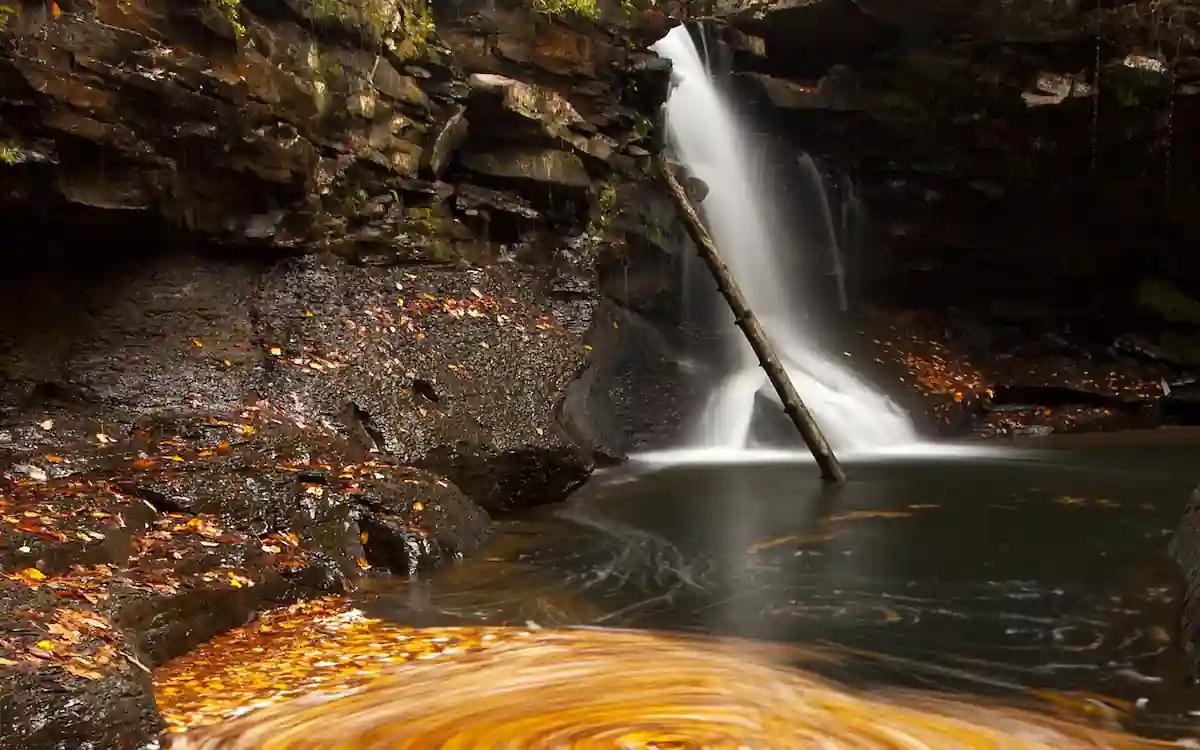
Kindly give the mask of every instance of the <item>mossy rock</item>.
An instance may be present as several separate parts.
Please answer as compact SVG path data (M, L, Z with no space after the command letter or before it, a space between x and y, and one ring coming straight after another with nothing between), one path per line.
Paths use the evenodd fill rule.
M585 18L597 18L600 14L600 10L598 0L531 0L532 7L539 12L548 15L558 15L571 14Z
M301 15L318 24L327 25L339 25L358 34L369 44L389 47L402 57L415 56L429 41L435 32L428 0L288 0L289 4Z
M1160 315L1167 321L1200 325L1200 302L1185 294L1170 283L1157 279L1148 278L1142 281L1137 292L1137 301L1139 305Z

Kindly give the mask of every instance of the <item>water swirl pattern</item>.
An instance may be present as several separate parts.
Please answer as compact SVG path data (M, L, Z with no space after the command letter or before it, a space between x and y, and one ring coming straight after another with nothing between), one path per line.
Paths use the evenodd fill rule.
M324 749L457 750L787 750L793 748L891 748L913 750L929 748L1126 749L1173 746L1169 743L1122 735L1032 713L914 693L852 695L823 680L772 662L772 648L736 641L690 638L620 630L532 630L495 627L489 635L497 645L457 656L405 663L354 689L314 694L177 736L173 750L285 750Z

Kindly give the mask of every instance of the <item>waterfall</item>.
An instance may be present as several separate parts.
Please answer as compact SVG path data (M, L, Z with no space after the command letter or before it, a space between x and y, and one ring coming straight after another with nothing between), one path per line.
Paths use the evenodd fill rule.
M714 239L783 360L792 381L835 450L853 452L910 444L919 440L906 413L837 360L821 352L805 331L805 315L797 301L801 294L799 281L789 272L788 256L797 253L792 236L775 228L770 217L782 215L770 209L770 191L751 178L750 153L745 144L746 136L718 91L686 26L677 26L651 48L674 63L674 87L665 108L670 145L689 171L707 184L709 192L699 208ZM730 326L730 344L738 347L737 366L712 392L693 440L693 448L744 449L752 446L754 405L760 392L779 403L748 344ZM790 207L790 212L814 217L825 224L809 234L832 235L837 243L828 201L822 196L823 205ZM818 191L824 191L819 174L813 165ZM835 261L840 271L841 257L838 253Z
M799 166L806 179L810 181L819 213L822 247L828 254L837 286L839 310L846 312L849 307L839 230L835 227L829 199L829 190L825 178L810 155L803 153L798 160ZM845 212L843 204L842 220L843 230L845 226Z

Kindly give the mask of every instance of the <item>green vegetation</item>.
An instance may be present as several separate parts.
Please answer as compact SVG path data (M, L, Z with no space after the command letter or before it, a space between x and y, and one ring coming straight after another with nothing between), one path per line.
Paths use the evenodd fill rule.
M402 9L402 26L403 38L395 50L402 59L408 59L418 56L429 44L436 33L436 29L430 3L426 1L413 3L415 7Z
M1200 303L1180 290L1172 284L1161 279L1147 278L1140 283L1137 292L1137 304L1162 316L1167 321L1195 324L1200 323Z
M533 0L532 4L534 9L541 13L548 15L560 15L571 13L581 17L593 19L599 17L599 9L597 0Z
M0 4L0 30L6 27L11 17L16 15L19 11L14 6L6 4Z
M22 151L16 146L10 142L0 141L0 164L7 165L14 165L22 162L24 158Z
M586 230L589 235L602 236L606 231L617 213L617 201L618 197L616 187L611 183L605 183L598 191L596 201Z
M427 1L416 16L415 20L412 24L412 36L419 45L425 45L434 34L436 30L431 8Z
M649 10L657 8L658 4L658 0L620 0L622 10L625 15L630 16Z
M230 22L236 35L242 38L246 33L246 28L241 19L241 15L240 0L212 0L216 9Z
M600 14L598 0L532 0L532 5L535 10L547 15L561 15L569 13L585 18L592 19L598 18ZM620 0L620 6L624 15L631 16L637 14L646 9L653 8L657 6L657 0Z

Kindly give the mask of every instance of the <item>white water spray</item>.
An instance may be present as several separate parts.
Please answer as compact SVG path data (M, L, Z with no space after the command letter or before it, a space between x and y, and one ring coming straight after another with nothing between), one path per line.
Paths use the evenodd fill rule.
M795 303L799 291L784 270L786 253L794 252L785 237L778 237L766 217L770 215L768 198L749 174L749 153L742 143L742 131L714 84L686 27L678 25L651 49L673 62L675 87L665 107L671 144L690 171L707 184L709 191L700 208L714 239L778 351L797 390L836 451L856 453L918 442L915 428L901 408L806 340L802 312ZM751 446L754 403L759 391L778 401L747 342L738 339L740 366L711 394L696 442L704 448L745 449ZM823 210L826 222L831 222L827 201Z

